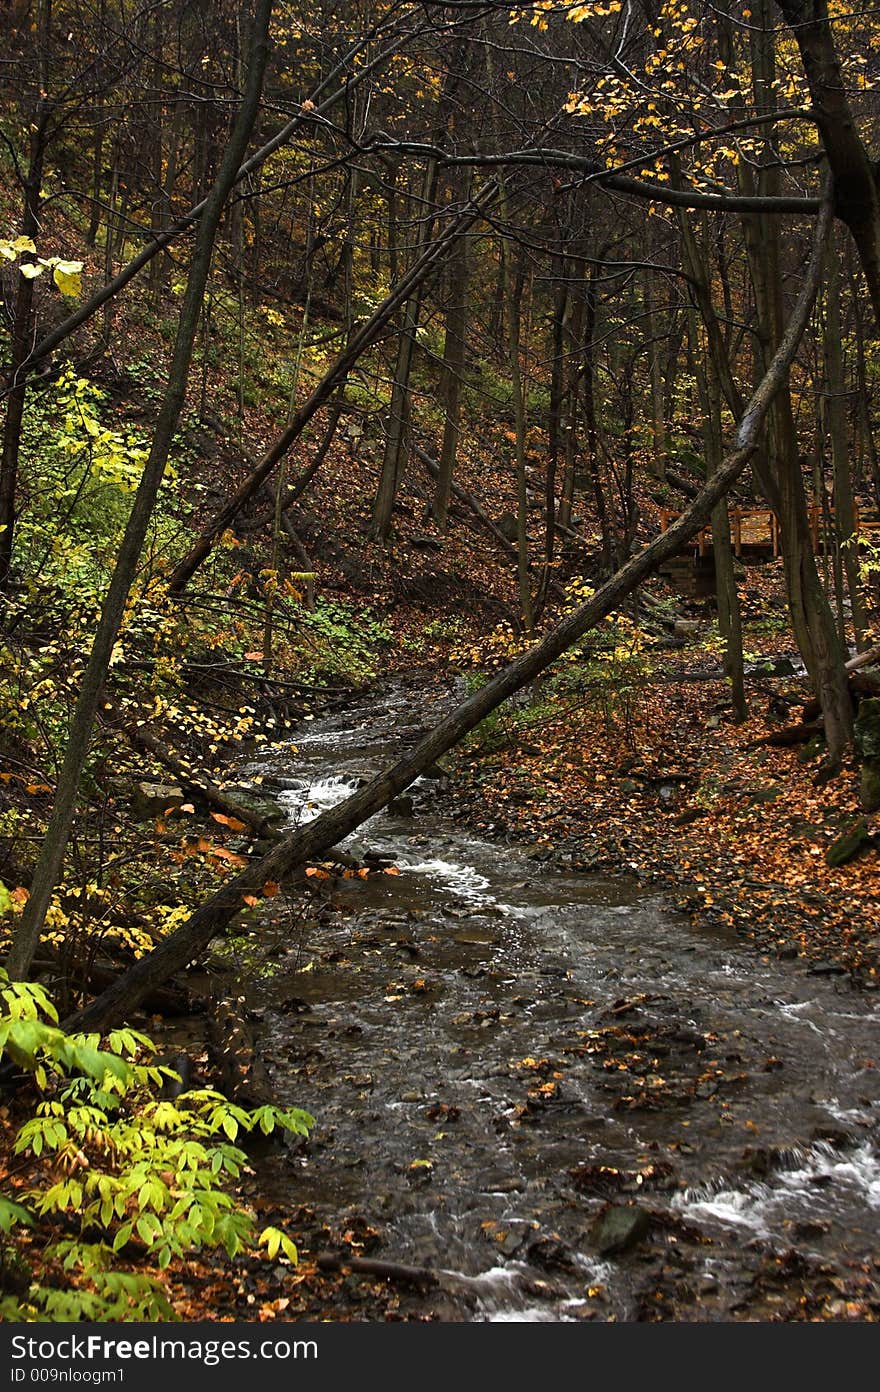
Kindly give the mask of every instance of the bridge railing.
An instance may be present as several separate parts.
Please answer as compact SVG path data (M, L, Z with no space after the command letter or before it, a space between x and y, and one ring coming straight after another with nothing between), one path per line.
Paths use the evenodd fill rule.
M769 508L749 508L735 507L728 510L732 546L735 556L742 557L744 547L770 551L775 559L782 554L781 531L777 515ZM814 552L818 553L823 547L823 522L826 516L833 520L835 514L831 509L826 515L820 506L814 505L808 507L809 528ZM861 517L856 507L855 512L856 535L864 542L880 542L880 519ZM696 550L700 557L707 555L713 545L712 526L707 524L687 545ZM660 516L661 530L665 531L682 513L662 508Z

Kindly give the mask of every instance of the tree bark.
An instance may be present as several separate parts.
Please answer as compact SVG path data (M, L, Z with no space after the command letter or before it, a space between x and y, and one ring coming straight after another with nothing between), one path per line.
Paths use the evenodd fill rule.
M867 624L860 574L857 531L852 472L847 434L842 342L842 322L840 296L840 275L837 249L832 242L829 251L826 279L824 356L827 387L827 411L834 481L835 541L845 574L856 646L860 650L865 647Z

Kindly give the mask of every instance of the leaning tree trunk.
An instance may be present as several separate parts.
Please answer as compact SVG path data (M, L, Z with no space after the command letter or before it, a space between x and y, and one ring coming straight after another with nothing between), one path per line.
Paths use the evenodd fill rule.
M238 914L249 897L322 854L380 810L510 696L530 682L615 608L660 565L705 525L715 504L721 500L752 458L771 402L784 381L806 326L819 283L831 216L830 205L824 204L818 220L813 253L803 287L778 351L740 419L732 451L678 520L629 561L584 604L563 619L548 635L466 700L417 743L414 749L339 805L285 836L268 855L254 862L192 914L189 920L125 973L113 986L63 1024L68 1029L103 1029L135 1008L147 992L193 960Z
M836 215L847 225L857 248L877 323L880 328L880 194L878 190L876 167L864 145L847 95L848 83L842 71L826 0L776 0L799 50L812 101L813 112L834 181ZM768 5L765 14L767 25L771 23Z
M68 743L58 780L53 809L33 878L31 892L15 935L7 964L10 977L21 980L27 976L62 865L71 830L80 781L88 753L98 703L164 473L173 438L185 400L190 363L215 242L220 220L252 132L259 107L269 47L268 32L273 0L256 0L245 93L197 234L162 406L108 589L72 719Z
M735 717L738 722L747 719L748 711L745 689L741 615L731 540L727 501L723 500L713 510L711 522L720 632L725 642L724 667L730 686ZM707 475L711 476L722 460L721 389L715 354L709 349L704 372L698 375L703 412ZM686 212L680 209L678 217L684 254L696 305L709 306L709 317L718 325L712 309L706 260L698 245ZM698 356L697 308L689 310L692 352Z

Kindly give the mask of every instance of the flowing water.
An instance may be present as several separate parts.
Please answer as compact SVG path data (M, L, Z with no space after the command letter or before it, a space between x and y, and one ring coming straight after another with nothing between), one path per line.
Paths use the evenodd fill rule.
M271 1161L273 1190L292 1211L303 1205L336 1231L348 1226L371 1256L441 1271L440 1288L410 1298L407 1309L453 1320L766 1319L807 1316L819 1290L825 1315L862 1318L858 1297L876 1299L878 1282L880 1069L875 1068L877 997L854 990L848 978L810 975L804 963L767 960L723 930L695 928L654 893L622 878L600 879L537 861L526 847L481 839L451 817L438 780L424 779L414 789L415 805L376 817L341 848L376 868L368 878L314 880L307 918L278 926L267 955L269 973L250 978L248 992L278 1101L309 1107L318 1121L309 1143L290 1147ZM410 743L436 716L422 688L399 683L361 707L303 725L294 754L258 756L246 772L278 788L292 824L318 815ZM619 1251L601 1220L610 1205L638 1225Z

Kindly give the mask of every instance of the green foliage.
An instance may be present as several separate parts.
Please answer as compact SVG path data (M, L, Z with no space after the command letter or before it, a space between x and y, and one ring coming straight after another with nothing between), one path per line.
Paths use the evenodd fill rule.
M0 1048L17 1066L31 1072L37 1097L32 1114L18 1129L13 1153L42 1160L39 1185L20 1196L22 1203L0 1195L0 1230L7 1234L21 1222L76 1234L50 1243L43 1257L66 1273L68 1284L60 1289L33 1281L26 1297L0 1296L0 1317L33 1320L122 1320L174 1317L153 1267L163 1271L174 1258L202 1249L221 1248L230 1258L258 1244L295 1262L297 1250L288 1235L270 1227L257 1236L252 1216L228 1190L247 1162L238 1142L250 1133L307 1135L314 1119L301 1109L264 1106L248 1111L211 1089L193 1089L172 1100L162 1096L163 1083L179 1076L155 1060L155 1047L147 1037L129 1028L112 1031L102 1049L98 1035L64 1033L58 1026L56 1009L42 985L10 982L0 971ZM147 1270L119 1271L119 1260L146 1265Z
M378 669L378 650L392 641L393 633L388 624L368 610L357 610L341 601L318 599L314 612L302 614L300 637L304 640L303 659L312 673L324 677L338 677L355 684L366 683L375 676Z
M97 597L116 552L147 452L145 442L134 432L122 430L106 420L106 396L86 379L67 371L51 388L32 396L23 434L22 477L32 501L17 530L15 559L26 585L42 589L49 585L71 595Z

